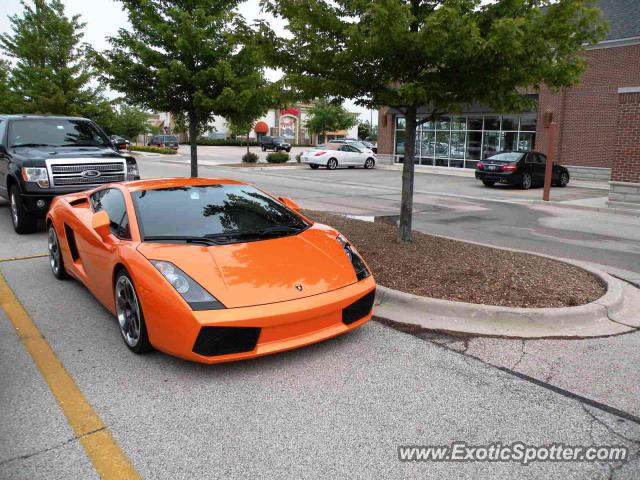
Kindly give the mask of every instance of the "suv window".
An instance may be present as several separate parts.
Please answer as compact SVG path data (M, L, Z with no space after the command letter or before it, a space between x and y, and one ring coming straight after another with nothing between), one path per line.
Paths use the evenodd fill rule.
M97 192L91 195L90 199L92 207L95 213L104 210L109 215L111 232L118 237L124 239L130 239L130 233L128 217L124 197L120 190L113 188L109 188Z
M6 121L2 119L0 119L0 145L4 145L4 140L6 128Z
M178 140L177 136L169 135L167 136L165 136L164 139L167 142L174 142L178 141Z

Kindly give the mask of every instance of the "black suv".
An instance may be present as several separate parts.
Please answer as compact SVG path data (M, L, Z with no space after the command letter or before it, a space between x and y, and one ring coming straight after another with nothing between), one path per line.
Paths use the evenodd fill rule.
M291 151L291 144L287 142L281 137L264 136L260 138L260 144L262 151L271 150L277 151L282 150L289 152Z
M113 144L101 128L88 119L73 117L25 115L0 115L0 196L9 200L12 223L17 234L32 233L37 229L37 219L45 217L51 200L57 195L79 192L107 183L139 179L138 167L134 158L118 153Z
M152 146L164 148L169 148L177 150L179 147L179 141L178 136L174 135L155 135L148 141L148 146Z

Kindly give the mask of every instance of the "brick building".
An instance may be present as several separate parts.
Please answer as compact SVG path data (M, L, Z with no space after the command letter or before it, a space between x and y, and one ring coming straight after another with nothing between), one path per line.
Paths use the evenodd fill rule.
M476 162L499 150L512 149L534 149L545 152L547 148L548 129L544 126L544 118L552 117L558 125L556 160L569 168L574 179L611 180L610 204L625 207L640 206L640 0L599 0L598 4L609 24L609 31L605 40L588 48L585 53L587 68L579 84L552 94L545 88L535 94L536 107L533 111L516 114L505 112L493 112L480 105L469 106L462 115L444 116L441 121L424 124L416 139L416 152L418 165L431 165L475 169ZM397 162L402 160L404 148L404 119L391 109L384 107L379 110L379 128L378 151Z

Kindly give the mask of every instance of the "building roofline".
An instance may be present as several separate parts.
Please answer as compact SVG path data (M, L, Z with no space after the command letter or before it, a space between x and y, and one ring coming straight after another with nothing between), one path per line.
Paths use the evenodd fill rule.
M635 36L626 38L605 40L598 43L594 45L590 45L586 46L586 50L591 50L611 48L622 47L627 46L636 45L640 44L640 36Z

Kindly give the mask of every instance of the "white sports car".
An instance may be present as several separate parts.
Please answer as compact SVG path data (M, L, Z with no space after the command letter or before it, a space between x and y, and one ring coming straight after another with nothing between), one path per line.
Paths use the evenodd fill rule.
M305 151L301 154L301 163L309 164L312 169L316 169L322 166L330 170L333 170L339 167L361 167L369 169L375 167L376 155L372 153L360 150L354 146L346 144L330 144Z

